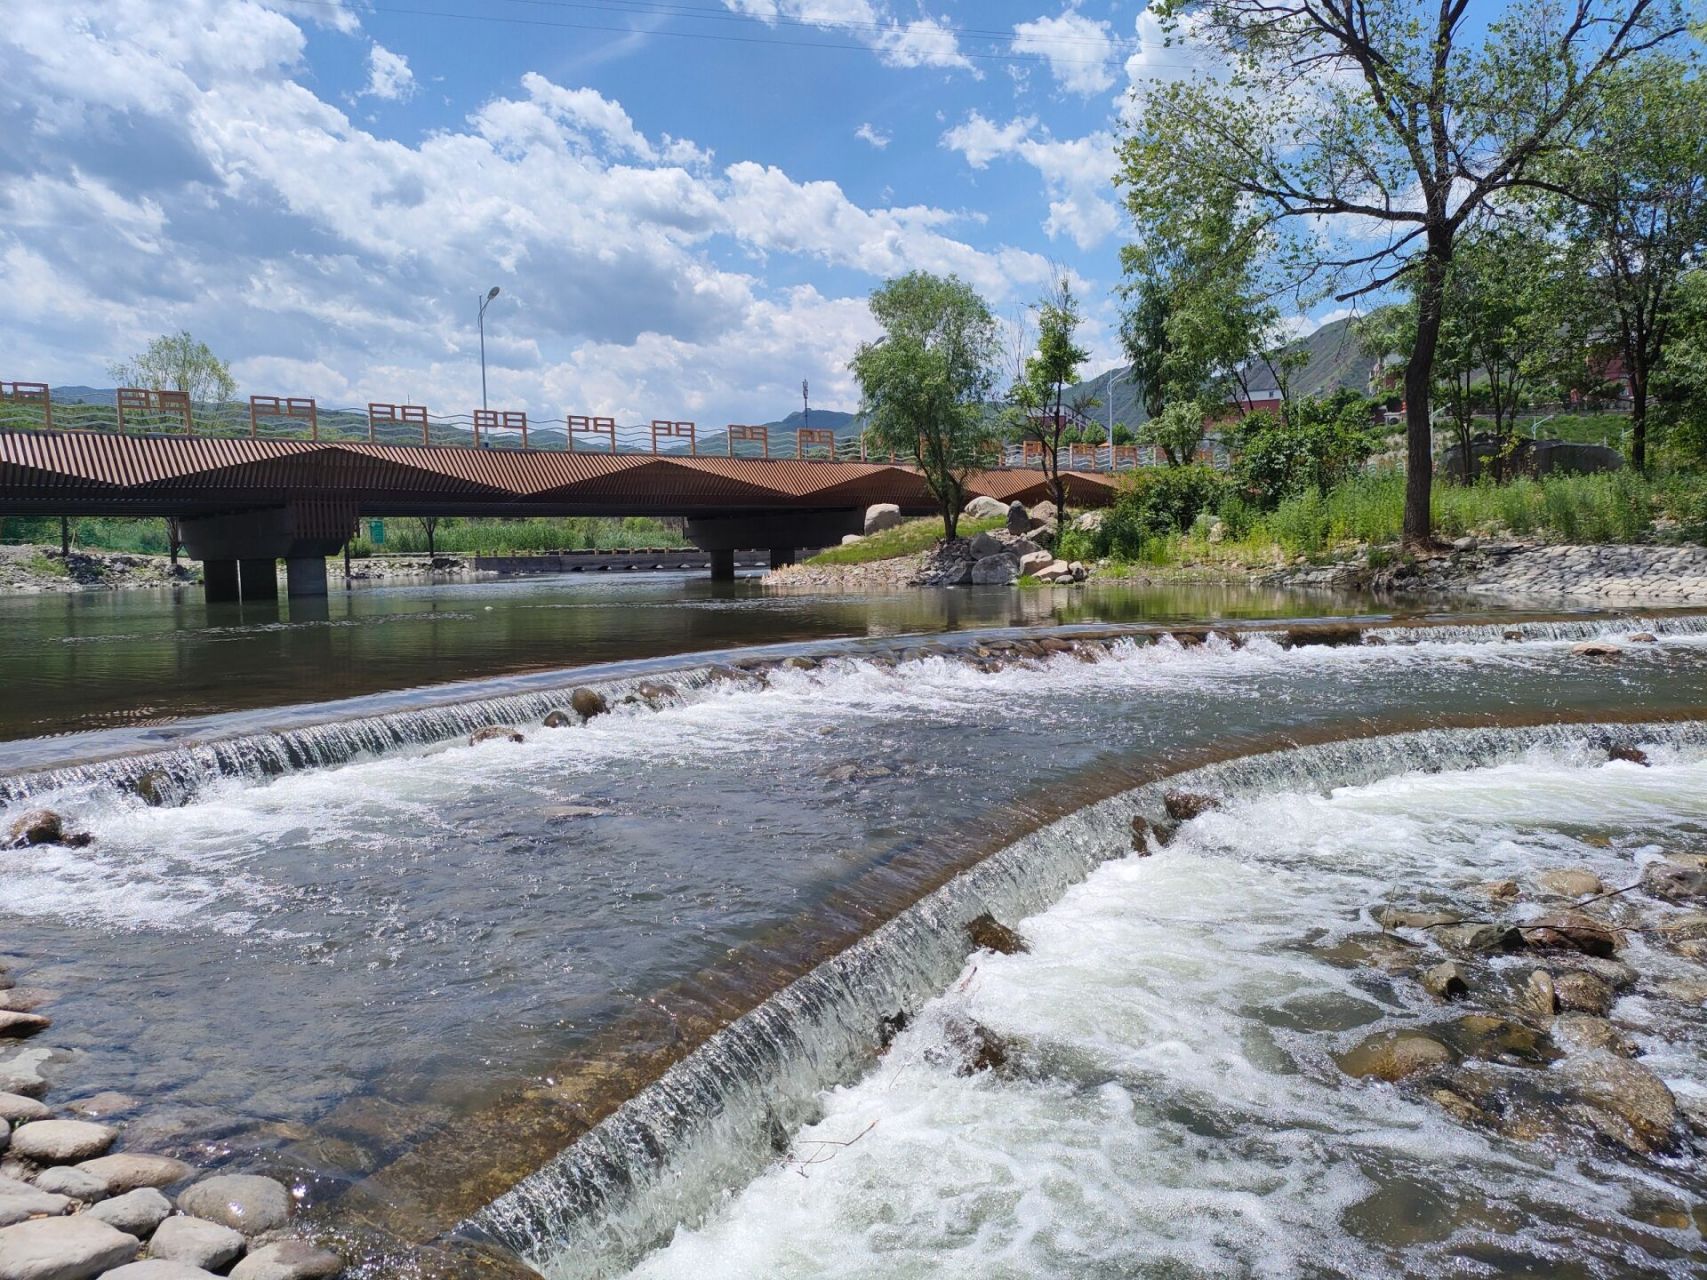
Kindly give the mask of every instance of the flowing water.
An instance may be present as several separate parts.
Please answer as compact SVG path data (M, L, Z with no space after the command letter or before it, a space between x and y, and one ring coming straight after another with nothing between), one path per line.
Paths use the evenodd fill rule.
M1670 754L1640 779L1592 754L1613 730L1559 729L1542 743L1450 732L1376 742L1370 735L1431 725L1689 718L1707 710L1707 622L1676 618L1596 620L1385 630L1386 644L1285 648L1266 630L1189 645L1134 635L1090 663L1071 653L986 672L944 653L885 660L870 645L815 645L824 665L751 680L710 679L701 660L601 673L613 700L645 676L674 690L570 729L536 727L588 673L536 672L481 698L443 689L355 704L349 718L227 716L145 758L80 740L45 773L20 772L31 744L9 749L0 822L43 802L95 837L93 850L39 849L0 858L0 948L28 983L55 992L56 1099L118 1088L149 1100L127 1143L291 1174L324 1212L422 1240L457 1226L525 1253L554 1274L935 1274L1400 1274L1395 1241L1430 1249L1448 1212L1505 1176L1495 1215L1580 1233L1590 1189L1570 1172L1462 1135L1390 1093L1338 1084L1320 1064L1357 1022L1419 1015L1295 950L1310 929L1336 929L1405 880L1567 857L1568 828L1590 808L1681 828L1703 816L1669 795L1699 794L1698 734L1683 725L1641 731ZM1227 777L1261 793L1199 823L1164 859L1122 862L1133 786L1194 763L1349 737L1361 747ZM1026 1080L962 1079L930 1065L933 1029L957 1000L1061 1066ZM768 639L895 633L1033 621L1006 599L931 622L853 604L834 626L809 603L779 603ZM1027 920L1033 954L991 962L962 982L961 908L975 901ZM1390 1223L1392 1189L1436 1177L1441 1211ZM935 998L934 1005L870 1071L878 1019ZM1576 639L1657 630L1614 664L1571 655ZM1656 1274L1682 1237L1605 1234ZM466 744L482 723L522 724L527 741ZM148 773L169 805L150 806L122 786ZM251 705L228 690L206 708Z

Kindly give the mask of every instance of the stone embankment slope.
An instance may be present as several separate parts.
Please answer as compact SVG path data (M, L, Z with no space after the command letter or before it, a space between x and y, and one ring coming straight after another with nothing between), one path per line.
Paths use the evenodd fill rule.
M175 567L165 555L75 549L66 557L57 545L0 545L0 594L43 594L139 588L157 588L197 584L200 580L200 564L185 558ZM352 561L351 581L425 577L435 574L465 574L472 571L472 562L459 556L377 556ZM334 579L343 578L343 561L336 558L328 560L328 574Z

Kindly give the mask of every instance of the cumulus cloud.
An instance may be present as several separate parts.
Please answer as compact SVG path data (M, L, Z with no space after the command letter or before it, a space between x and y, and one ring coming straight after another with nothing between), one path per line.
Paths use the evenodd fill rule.
M472 303L492 283L505 291L486 328L495 401L557 417L571 408L637 419L668 411L739 421L783 403L802 375L852 401L844 362L869 329L862 282L840 298L820 294L801 277L821 263L874 280L913 268L958 272L999 304L1034 293L1049 264L1022 248L976 248L960 234L965 215L925 205L863 208L835 182L802 182L777 167L739 159L723 164L690 140L643 131L616 99L530 72L459 122L405 143L364 128L312 89L302 28L277 6L256 0L68 0L22 8L0 30L0 162L28 179L0 184L0 286L11 300L0 333L14 376L83 383L160 332L184 327L212 339L250 390L350 400L407 398L449 410L469 403L478 386Z
M975 111L964 121L943 134L940 144L961 154L973 169L987 169L996 159L1013 158L1030 165L1042 178L1049 209L1042 228L1053 238L1066 237L1082 250L1096 247L1118 228L1121 214L1109 197L1115 166L1113 135L1101 130L1077 139L1056 139L1033 116L1019 117L1000 125Z
M723 0L728 9L774 24L785 22L838 31L868 44L886 65L898 67L923 67L967 70L977 79L982 75L960 49L957 35L946 20L926 13L911 19L896 18L886 7L863 0Z
M404 101L413 96L416 86L414 75L406 58L375 42L370 48L368 61L369 81L362 94L390 101Z
M1113 67L1116 52L1115 41L1108 22L1088 18L1072 9L1054 17L1047 16L1014 25L1014 52L1038 56L1046 60L1056 82L1064 89L1086 97L1107 91L1116 82Z
M861 124L855 131L855 137L864 141L879 150L886 149L890 143L891 139L890 135L883 133L870 123L866 122Z

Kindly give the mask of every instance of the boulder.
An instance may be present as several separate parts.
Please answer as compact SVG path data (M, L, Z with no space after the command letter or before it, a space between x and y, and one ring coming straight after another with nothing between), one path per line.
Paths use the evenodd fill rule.
M608 712L608 703L604 696L594 689L579 686L570 693L570 707L586 721Z
M1519 892L1519 888L1515 880L1509 879L1500 879L1481 883L1477 887L1478 891L1485 895L1498 901L1505 901L1516 898Z
M109 1193L108 1185L97 1176L74 1166L55 1166L40 1171L33 1179L34 1184L41 1190L70 1197L88 1204L106 1199Z
M1054 556L1047 550L1038 550L1021 555L1018 562L1020 575L1034 575L1054 563Z
M993 555L1004 553L1008 547L1007 541L993 533L983 532L972 538L969 545L969 551L974 560Z
M1468 994L1469 986L1464 969L1457 962L1447 961L1427 969L1421 976L1421 982L1424 988L1439 999L1448 1000L1461 998Z
M1385 934L1359 934L1350 936L1320 950L1321 959L1337 966L1347 968L1372 967L1391 975L1414 974L1423 964L1424 953L1420 947L1403 939Z
M1646 753L1634 746L1623 744L1615 744L1608 748L1608 761L1621 761L1631 763L1643 767L1651 767L1651 763Z
M899 506L892 503L880 503L867 507L864 517L863 533L867 536L898 526L904 521Z
M1668 900L1681 902L1707 899L1707 868L1697 859L1688 860L1665 858L1649 862L1642 868L1641 885L1645 892Z
M1613 991L1606 982L1592 974L1581 971L1563 971L1554 975L1553 982L1556 1002L1558 1010L1604 1017L1613 1005Z
M172 776L164 769L150 769L138 776L130 785L130 789L147 805L153 807L161 807L170 803L175 790Z
M998 500L981 494L967 503L963 510L963 514L974 519L982 520L1004 518L1008 508Z
M38 1099L47 1092L48 1083L42 1069L51 1063L62 1060L67 1056L64 1051L50 1048L29 1047L12 1053L0 1065L0 1092L16 1094Z
M1047 583L1070 582L1074 580L1074 574L1070 565L1066 562L1058 560L1052 560L1050 564L1039 570L1035 571L1034 575L1039 581Z
M1603 1018L1580 1013L1563 1013L1556 1018L1551 1028L1551 1035L1554 1041L1569 1053L1580 1053L1602 1051L1625 1057L1635 1056L1635 1048L1611 1022Z
M1595 641L1576 644L1572 646L1571 653L1576 656L1603 659L1617 659L1621 653L1620 647L1611 643Z
M1651 1071L1635 1062L1608 1054L1594 1053L1569 1057L1555 1069L1560 1083L1578 1101L1570 1113L1607 1137L1639 1153L1648 1154L1670 1150L1676 1144L1677 1106L1670 1089Z
M1669 920L1661 924L1657 931L1662 939L1673 946L1707 939L1707 913L1694 912Z
M552 710L546 714L542 723L544 728L555 729L574 726L579 723L580 718L570 711L561 708Z
M1220 802L1214 797L1202 794L1179 791L1168 791L1163 798L1164 807L1170 818L1178 822L1188 821L1206 812L1220 807Z
M1006 515L1006 526L1009 532L1018 535L1023 535L1028 532L1031 526L1029 513L1024 504L1016 500L1009 505Z
M1557 996L1552 976L1548 971L1539 969L1532 972L1519 993L1519 1003L1527 1011L1545 1021L1553 1018L1557 1008Z
M1530 1024L1488 1013L1469 1013L1438 1029L1462 1051L1475 1057L1511 1065L1536 1065L1552 1061L1560 1056L1547 1035Z
M51 1026L51 1020L43 1015L25 1012L0 1010L0 1039L19 1039L34 1035Z
M468 741L471 746L491 741L505 740L514 743L524 742L524 735L510 727L493 725L484 727L474 732Z
M1535 878L1538 888L1544 893L1557 896L1576 898L1603 893L1605 887L1599 877L1593 872L1572 868L1557 868L1540 871Z
M79 1167L103 1179L115 1195L142 1187L162 1188L183 1181L195 1172L192 1166L171 1157L127 1151L82 1162Z
M161 1223L172 1214L172 1205L163 1193L153 1188L138 1188L122 1195L101 1201L85 1211L85 1215L95 1218L140 1239L147 1239Z
M1372 1078L1395 1082L1415 1074L1448 1066L1455 1060L1455 1054L1448 1046L1433 1037L1418 1031L1380 1032L1338 1056L1338 1063L1346 1074L1360 1078Z
M257 1249L240 1261L230 1272L231 1280L329 1280L342 1270L342 1259L336 1254L302 1240L286 1240Z
M1523 936L1517 929L1498 923L1459 923L1431 929L1430 934L1442 947L1459 952L1480 954L1515 951L1524 947Z
M1658 637L1654 634L1650 632L1637 632L1626 637L1629 643L1650 644L1654 644L1658 643Z
M1030 520L1045 524L1049 524L1058 521L1059 515L1059 509L1053 501L1044 500L1030 508L1028 514Z
M110 1147L116 1135L114 1130L107 1126L81 1120L47 1119L21 1125L13 1134L12 1148L15 1153L42 1164L55 1165L73 1163L99 1156Z
M13 1093L0 1093L0 1129L24 1122L49 1118L52 1113L46 1105L36 1099Z
M936 1065L950 1067L956 1075L967 1076L988 1070L998 1069L1005 1065L1010 1055L1010 1048L1001 1037L975 1020L959 1015L950 1015L944 1022L942 1045L926 1051L926 1059Z
M42 1218L0 1228L0 1274L7 1280L87 1280L133 1260L140 1246L135 1238L84 1214L71 1217Z
M177 1261L219 1272L244 1252L246 1242L242 1233L225 1225L192 1216L176 1215L168 1218L159 1224L148 1246L149 1258Z
M1030 948L1024 938L1013 929L996 921L992 914L986 912L969 921L966 926L967 933L974 947L1008 955L1028 952Z
M1593 956L1610 957L1622 944L1623 939L1616 929L1581 912L1558 912L1539 917L1520 926L1522 935L1529 948L1545 951L1576 951Z
M993 554L978 559L972 566L970 578L974 585L1009 585L1015 582L1019 575L1018 561L1015 557L1005 554Z
M1088 533L1098 531L1107 516L1106 510L1098 509L1085 512L1072 520L1071 527L1077 530Z
M1431 930L1439 927L1456 925L1462 922L1462 916L1455 913L1432 911L1384 906L1374 911L1374 919L1385 929Z
M179 1208L185 1212L240 1231L251 1236L283 1226L290 1214L291 1202L287 1189L275 1179L253 1175L217 1175L191 1186L178 1197Z
M92 1119L134 1111L138 1105L137 1098L115 1091L105 1091L69 1102L65 1108L80 1118Z
M48 809L40 809L24 813L8 826L6 844L12 848L55 843L59 842L63 835L62 820L58 814Z
M44 1190L14 1179L0 1176L0 1228L33 1219L62 1215L69 1211L74 1203L71 1198Z

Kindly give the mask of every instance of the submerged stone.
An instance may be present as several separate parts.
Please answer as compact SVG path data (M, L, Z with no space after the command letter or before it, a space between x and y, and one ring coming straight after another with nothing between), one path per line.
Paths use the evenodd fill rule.
M13 848L55 843L59 842L63 834L62 820L58 814L49 809L40 809L23 814L11 823L7 832L6 843Z
M1220 807L1220 801L1215 797L1203 794L1178 791L1169 791L1164 795L1163 802L1168 816L1177 822L1184 822L1195 818L1206 812Z
M508 726L490 725L475 731L469 738L469 745L478 745L486 742L503 740L515 743L524 742L524 735Z
M178 1197L179 1207L185 1212L237 1230L247 1235L256 1235L284 1225L290 1215L291 1201L287 1189L275 1179L253 1175L216 1175L192 1186Z
M1622 937L1614 928L1581 912L1561 912L1542 916L1520 926L1523 938L1529 947L1537 950L1576 951L1593 956L1610 957L1622 944Z
M1643 891L1654 896L1677 902L1707 900L1707 860L1696 856L1685 858L1675 856L1649 862L1642 870L1640 882Z
M571 692L570 699L571 708L584 719L589 720L607 712L609 708L606 698L596 690L585 687L578 687Z
M1567 1110L1602 1135L1638 1153L1649 1154L1670 1150L1676 1144L1677 1106L1671 1091L1653 1072L1635 1062L1607 1054L1586 1054L1568 1058L1555 1070L1560 1083L1576 1103Z
M986 912L967 923L966 931L975 947L1006 955L1019 954L1029 952L1030 946L1018 932L996 920L990 913Z
M1375 1078L1390 1082L1396 1082L1418 1073L1451 1065L1457 1056L1449 1046L1422 1031L1381 1032L1338 1056L1338 1064L1346 1074L1360 1078Z
M230 1272L231 1280L329 1280L342 1270L342 1259L336 1254L304 1240L288 1240L265 1246L252 1252L238 1263Z
M1424 988L1439 999L1448 1000L1461 998L1468 994L1469 986L1464 968L1455 961L1447 961L1432 967L1423 973L1421 981Z
M1603 1017L1610 1011L1614 998L1611 986L1596 975L1582 971L1563 971L1554 976L1553 982L1557 1006L1560 1010Z
M1604 886L1598 875L1589 871L1573 868L1554 868L1539 872L1535 877L1537 886L1545 893L1557 896L1577 898L1604 892Z

